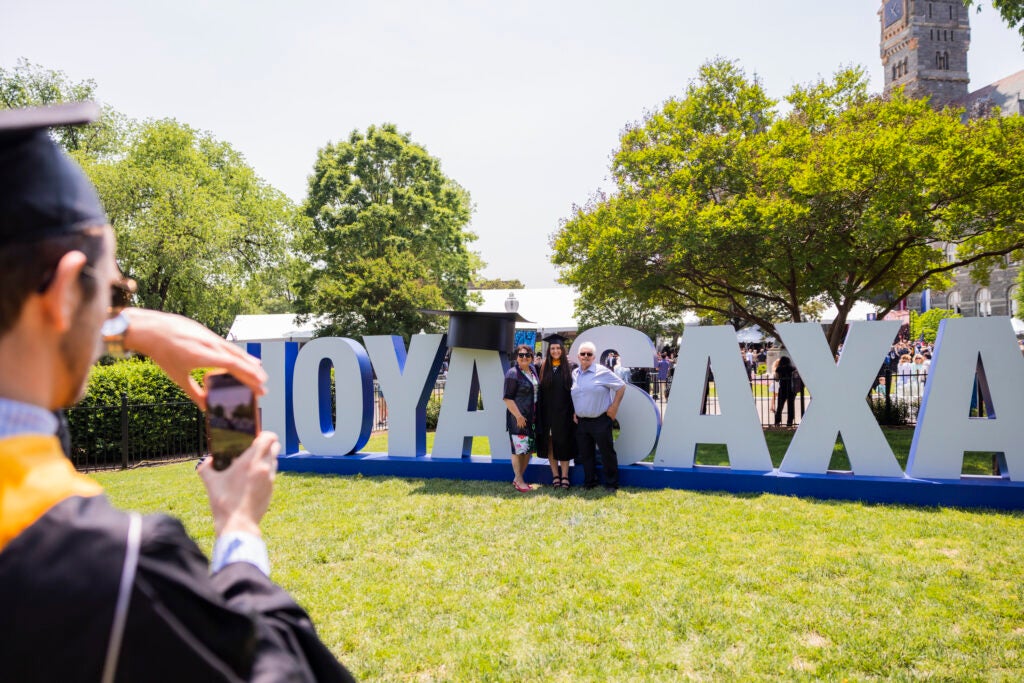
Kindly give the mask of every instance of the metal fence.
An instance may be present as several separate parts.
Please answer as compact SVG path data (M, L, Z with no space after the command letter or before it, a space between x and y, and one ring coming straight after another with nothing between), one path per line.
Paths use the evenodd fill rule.
M133 404L123 395L120 405L74 407L67 411L68 427L71 448L69 455L76 468L83 471L134 467L148 463L198 458L205 452L205 427L202 413L191 401L157 403Z
M190 402L130 404L125 395L120 405L77 407L67 410L71 445L71 458L76 468L83 471L118 468L130 468L149 463L200 458L206 451L205 428L202 412ZM887 371L879 375L876 385L866 398L881 425L915 425L928 374L899 374ZM750 381L752 396L762 427L798 425L813 399L809 391L799 380L789 388L781 387L767 375L754 375ZM633 384L651 395L662 414L672 390L672 379L665 381L652 380ZM388 407L376 380L373 385L373 432L388 430ZM709 376L701 414L720 414L720 408L713 378ZM435 383L428 406L428 424L436 420L446 381L442 378ZM985 417L990 412L976 380L972 402L972 416ZM792 395L792 420L789 419L789 401L782 400Z

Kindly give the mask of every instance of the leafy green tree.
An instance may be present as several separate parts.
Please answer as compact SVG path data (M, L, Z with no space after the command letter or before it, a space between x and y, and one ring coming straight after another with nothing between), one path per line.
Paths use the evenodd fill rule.
M991 0L992 7L997 10L1004 21L1008 26L1017 30L1024 40L1024 0ZM980 3L975 0L964 0L965 6L978 5L978 11L981 11Z
M925 287L944 289L954 268L968 265L981 272L1024 247L1024 171L1018 161L1024 151L1024 118L996 117L962 124L956 111L934 112L924 103L897 94L888 100L870 96L862 69L843 69L831 80L792 88L785 114L732 62L720 60L704 65L682 99L674 99L625 132L611 168L618 187L614 196L599 195L575 211L556 234L553 261L561 267L561 280L614 300L627 291L631 298L759 325L771 335L780 320L804 321L815 306L835 305L839 311L828 338L834 350L841 340L849 312L860 299L880 302L882 316L908 295ZM960 245L954 260L946 260L942 242Z
M471 209L469 193L442 172L440 162L392 124L369 127L365 134L354 130L346 141L329 144L318 152L304 210L311 222L298 239L298 250L308 261L308 270L297 286L301 312L326 315L327 321L317 333L350 336L379 333L412 335L423 329L437 329L441 320L418 311L423 308L465 309L468 302L467 288L482 263L467 247L476 236L467 230Z
M142 125L120 156L85 163L85 168L97 187L119 241L119 260L123 270L139 282L138 304L151 308L183 314L195 318L223 335L237 314L264 312L266 301L279 306L288 298L286 277L281 273L288 263L287 248L294 224L301 219L296 208L284 195L260 179L230 145L173 120L160 120Z
M962 316L952 310L935 308L919 314L915 311L911 311L909 327L910 338L915 340L923 337L924 341L934 343L936 339L939 325L943 319L952 318L961 318Z
M612 298L601 296L591 296L588 291L582 289L575 305L575 314L579 328L583 330L602 325L617 325L626 326L641 331L656 342L658 338L671 331L675 332L681 329L681 323L676 315L667 312L659 306L630 299L626 297Z
M493 279L481 278L477 278L471 283L470 287L474 289L486 290L509 289L524 289L525 285L518 279L503 279L497 278Z
M63 71L47 69L21 58L11 69L0 68L0 109L15 108L84 101L96 100L96 82L90 79L73 83ZM132 126L131 121L109 106L103 106L100 120L89 126L67 126L54 128L54 137L65 150L76 156L99 157L117 154L121 149Z

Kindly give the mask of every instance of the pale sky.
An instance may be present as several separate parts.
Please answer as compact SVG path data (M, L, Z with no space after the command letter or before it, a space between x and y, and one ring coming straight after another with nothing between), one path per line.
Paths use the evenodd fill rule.
M866 66L875 91L882 88L877 0L789 0L635 1L614 3L601 0L486 2L480 0L359 2L227 0L200 2L0 0L0 65L11 68L19 57L65 72L72 80L95 79L100 99L134 119L174 117L235 146L262 177L300 203L318 148L374 124L393 122L440 160L445 173L470 191L475 209L471 229L480 236L473 246L487 262L486 277L519 278L530 288L556 284L547 240L576 203L584 203L597 188L611 189L607 166L623 126L683 91L702 63L717 56L736 59L749 75L757 74L772 97L781 98L793 85L829 76L843 65ZM981 14L971 14L972 42L969 57L971 91L1024 68L1020 36L1002 24L986 0Z

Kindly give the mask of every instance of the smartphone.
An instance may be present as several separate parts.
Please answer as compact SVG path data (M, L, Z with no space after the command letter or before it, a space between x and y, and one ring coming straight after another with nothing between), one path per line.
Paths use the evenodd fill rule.
M213 370L205 374L204 383L207 393L206 427L209 452L213 458L213 467L220 472L230 466L231 462L250 446L260 430L260 414L255 393L225 370Z

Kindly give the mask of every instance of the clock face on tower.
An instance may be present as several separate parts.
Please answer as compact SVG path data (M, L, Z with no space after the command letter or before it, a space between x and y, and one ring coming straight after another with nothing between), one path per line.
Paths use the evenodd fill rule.
M888 0L885 5L883 12L884 12L884 26L887 27L903 17L903 13L904 9L903 4L903 0Z

